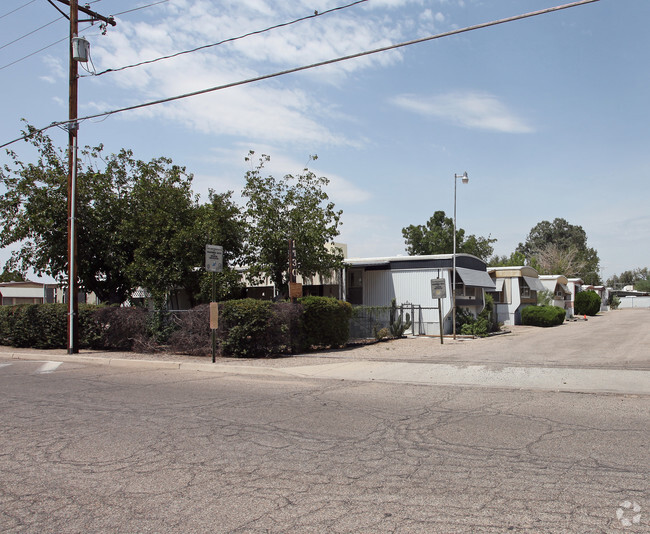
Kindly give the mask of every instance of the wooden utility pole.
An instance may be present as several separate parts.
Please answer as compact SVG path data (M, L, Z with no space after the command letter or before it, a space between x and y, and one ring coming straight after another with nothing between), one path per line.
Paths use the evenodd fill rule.
M112 17L105 17L96 13L85 6L80 7L77 0L56 0L70 7L69 19L70 23L69 60L69 114L68 131L69 135L68 156L68 185L67 189L68 203L68 301L69 308L68 329L68 354L78 353L78 299L77 266L76 205L77 153L77 139L78 125L77 120L78 98L78 68L77 61L74 56L73 41L78 35L79 10L91 17L89 21L100 20L113 26L116 24ZM59 8L52 4L62 13Z
M67 191L68 199L68 299L69 312L68 329L68 354L78 353L78 299L77 276L77 241L75 221L76 215L76 182L77 136L78 78L78 65L73 56L73 39L78 33L78 0L70 0L69 86L69 115L68 132L69 136L68 151L68 187Z

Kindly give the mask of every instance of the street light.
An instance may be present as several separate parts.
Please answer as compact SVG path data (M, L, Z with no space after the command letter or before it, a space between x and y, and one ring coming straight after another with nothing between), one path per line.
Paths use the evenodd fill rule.
M452 290L452 321L453 339L456 340L456 199L457 179L462 177L462 183L467 184L469 180L466 170L462 175L456 174L454 176L454 206L453 229L453 275Z

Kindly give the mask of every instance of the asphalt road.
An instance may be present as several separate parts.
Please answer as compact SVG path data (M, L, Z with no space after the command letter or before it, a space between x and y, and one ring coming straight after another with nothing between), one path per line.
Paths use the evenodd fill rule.
M0 532L16 532L278 532L569 533L650 532L649 396L588 394L332 380L112 367L81 363L52 363L0 360L0 401L2 408L0 443Z

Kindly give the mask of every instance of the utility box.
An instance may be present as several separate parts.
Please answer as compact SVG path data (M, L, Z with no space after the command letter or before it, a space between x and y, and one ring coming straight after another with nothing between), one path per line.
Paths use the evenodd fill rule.
M81 37L72 37L72 54L73 60L81 62L87 62L89 57L90 44L85 38Z

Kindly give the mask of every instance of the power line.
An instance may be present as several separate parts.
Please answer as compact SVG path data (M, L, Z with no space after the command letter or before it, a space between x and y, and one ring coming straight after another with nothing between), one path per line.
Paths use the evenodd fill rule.
M0 15L0 19L4 18L9 15L16 12L30 4L35 2L37 0L30 0L24 4L8 12L3 15Z
M58 17L58 18L51 21L22 36L17 38L12 41L1 46L0 45L0 50L25 38L56 22L62 18L65 18L63 17Z
M354 2L343 6L336 7L322 12L315 12L314 14L296 19L289 22L282 23L260 30L247 33L240 36L226 39L218 42L205 45L188 50L183 51L168 55L113 69L107 69L96 74L98 76L108 73L121 71L126 69L140 66L172 58L213 47L245 38L251 36L264 33L272 30L291 25L310 19L325 15L330 13L348 8L369 1L367 0L358 0Z
M69 39L69 35L65 37L47 45L18 59L11 62L0 67L0 71L14 65L62 42ZM130 10L125 11L116 15L118 15L153 6L170 0L161 0L161 1ZM92 24L82 29L79 31L84 31L93 26ZM95 0L88 3L89 4L93 4L102 0ZM20 7L23 7L37 0L33 0ZM3 48L14 42L8 43L1 48ZM59 17L58 21L63 17ZM15 11L21 8L17 8ZM28 34L22 37L26 37ZM5 16L9 14L8 12Z
M362 57L455 35L554 12L597 2L601 0L580 0L580 1L514 16L494 21L483 23L392 45L332 59L261 76L195 91L127 107L77 118L76 121L83 121L101 117L105 117L119 113L143 108L201 95L216 91L248 84L285 75ZM69 124L71 120L56 122L13 140L0 145L3 148L18 141L26 139L35 133L40 133L53 127Z
M0 66L0 70L2 70L20 62L41 52L64 41L69 40L69 36L67 36L54 42L48 45L16 60L1 67ZM79 31L84 31L92 27L92 24L88 26Z
M113 14L110 16L117 16L136 11L150 7L160 4L168 2L170 0L159 0L159 1L146 5L138 7L128 10Z

